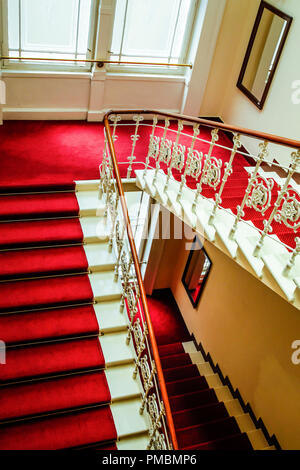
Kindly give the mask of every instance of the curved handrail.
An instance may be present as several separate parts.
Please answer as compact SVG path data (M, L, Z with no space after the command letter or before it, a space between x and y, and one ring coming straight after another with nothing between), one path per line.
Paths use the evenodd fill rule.
M267 140L270 142L289 147L296 149L300 149L300 141L295 140L266 133L259 131L249 129L218 122L207 120L202 118L198 118L174 113L163 112L156 110L142 109L126 110L111 110L107 112L104 119L108 117L113 114L153 114L171 118L184 121L202 124L208 127L216 128L217 127L222 130L241 134L263 140Z
M150 315L147 303L146 295L141 274L138 257L135 244L124 192L117 161L114 144L108 119L109 113L104 116L104 124L107 135L107 139L114 170L116 182L118 188L122 210L124 217L129 242L138 283L140 291L141 300L147 324L153 355L155 361L157 374L161 393L164 404L168 426L173 447L174 450L178 450L178 444L168 396L157 345Z

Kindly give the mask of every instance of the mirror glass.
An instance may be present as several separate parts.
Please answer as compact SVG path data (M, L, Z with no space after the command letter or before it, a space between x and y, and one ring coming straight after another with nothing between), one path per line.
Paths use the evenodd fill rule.
M198 238L196 237L189 255L183 276L182 281L185 288L194 307L196 307L200 298L203 289L212 264L208 256Z
M280 11L265 2L262 2L257 16L248 47L239 79L238 83L238 87L261 109L263 105L275 71L290 25L292 18L284 14Z

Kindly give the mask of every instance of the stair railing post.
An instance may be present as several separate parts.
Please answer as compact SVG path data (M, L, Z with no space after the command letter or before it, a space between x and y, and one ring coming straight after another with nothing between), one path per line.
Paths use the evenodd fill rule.
M300 238L296 236L295 240L296 246L292 253L288 262L282 274L288 277L290 275L291 271L295 264L296 258L300 253Z
M147 355L145 355L141 360L141 371L143 380L144 392L140 409L140 414L143 414L147 401L148 395L151 389L153 388L154 384L153 378L156 373L155 361L151 361L151 371L150 369Z
M143 332L140 325L140 320L141 319L137 318L133 325L133 332L135 341L135 345L137 353L137 356L135 362L135 366L133 374L133 379L136 379L138 370L140 366L140 363L141 357L146 347L146 338L148 334L148 331L146 323L142 326L144 327Z
M152 157L157 152L158 146L158 138L155 139L155 136L154 136L158 120L158 119L157 115L154 115L153 118L152 130L149 141L149 146L145 164L145 170L144 168L143 178L145 178L148 168L150 161L150 157Z
M166 138L167 131L169 126L170 126L170 122L169 118L165 118L165 125L162 138L161 138L160 142L160 146L158 156L156 160L156 168L154 176L153 183L155 185L160 167L160 163L163 159L163 161L168 161L170 157L170 149L172 142Z
M135 295L134 292L133 288L129 285L127 288L126 298L127 300L127 305L129 313L130 322L128 328L128 333L126 339L126 344L128 345L130 344L131 336L133 329L133 325L135 317L138 312L138 308L137 308L139 296L139 292L138 289ZM136 288L136 283L135 286Z
M102 199L103 193L106 189L107 177L107 139L106 132L104 129L104 148L103 152L102 165L101 164L99 170L100 176L99 188L98 199L100 200Z
M292 160L285 182L278 194L278 196L268 220L264 220L264 229L258 242L253 252L253 256L259 257L266 235L272 231L272 227L271 225L274 219L279 222L284 221L286 222L287 218L290 218L290 212L295 211L299 219L299 206L297 211L288 201L284 206L281 213L279 210L280 205L284 198L288 193L288 186L293 175L298 169L300 165L300 150L296 151L298 152L293 152L291 156Z
M128 169L127 172L127 178L129 179L131 175L133 162L135 159L134 153L136 145L137 142L140 137L138 134L138 129L141 121L145 120L144 119L142 115L134 115L132 119L135 123L136 121L135 131L133 135L131 135L132 144L132 148L130 157L128 157L129 163Z
M201 175L200 182L198 183L194 201L193 203L192 210L195 213L198 201L200 195L202 190L202 186L205 180L207 170L208 170L210 162L212 156L212 152L216 142L217 142L219 138L218 135L218 129L216 128L211 131L211 141L208 153L205 160L203 170Z
M175 142L173 144L173 149L171 153L170 159L170 163L168 168L167 177L164 189L165 192L167 190L172 173L172 169L175 165L178 169L183 168L184 164L184 160L185 146L179 146L179 142L180 136L184 126L183 127L183 122L182 120L178 120L178 128Z
M187 159L185 167L184 172L181 178L181 182L179 190L177 197L177 202L179 202L182 196L183 188L186 183L186 177L189 173L190 167L192 161L194 145L197 138L200 133L200 124L194 124L193 127L193 136L190 148L189 147L188 152Z
M218 194L215 194L215 203L211 214L208 223L210 225L212 225L214 221L217 209L222 202L222 198L221 197L226 183L228 178L232 173L233 172L232 167L233 161L237 151L241 146L240 136L239 134L235 134L233 138L233 142L234 144L231 153L229 161L224 164L225 168L220 188Z
M115 233L115 226L117 218L118 211L119 195L117 191L115 194L115 201L112 200L110 205L111 217L111 230L108 247L110 253L111 251L112 253L113 241Z
M131 267L133 262L131 252L129 256L129 261L127 261L127 257L125 252L123 251L122 255L121 256L121 261L122 281L122 292L120 306L120 312L123 312L125 304L126 295L128 283L129 282L130 274Z
M268 153L268 141L264 141L264 142L259 144L260 151L258 156L254 170L251 174L245 194L242 202L240 206L237 206L237 214L233 225L231 230L229 234L229 238L234 241L234 239L238 224L241 219L245 215L244 210L245 205L247 201L257 175L261 165Z
M122 231L120 234L120 223L121 222L117 221L116 226L116 236L117 252L117 256L114 273L114 280L117 281L119 276L119 272L120 262L122 252L124 244L124 238L125 226L123 223L122 227Z

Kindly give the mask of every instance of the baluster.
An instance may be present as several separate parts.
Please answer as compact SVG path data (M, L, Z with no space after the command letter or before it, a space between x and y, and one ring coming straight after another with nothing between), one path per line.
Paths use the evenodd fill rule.
M156 127L158 120L158 119L157 115L154 115L153 118L152 132L151 133L149 143L148 153L146 159L145 165L145 169L143 174L143 178L145 178L146 174L150 161L150 157L156 153L158 147L157 142L154 137Z
M135 366L133 374L133 379L136 379L141 357L146 347L146 338L148 334L147 324L142 325L144 326L144 330L143 333L140 324L140 320L141 319L137 318L133 326L133 332L135 341L135 345L137 352L137 357L135 361Z
M119 115L112 115L108 118L113 122L113 129L112 138L114 143L117 139L116 130L118 122L122 121L121 120L121 116Z
M212 225L214 220L217 209L222 202L221 196L228 178L232 173L233 172L232 168L232 164L237 151L241 146L242 145L240 141L240 136L239 134L235 134L233 138L233 143L234 143L229 161L225 163L225 168L223 177L221 185L219 191L219 193L215 195L215 203L211 214L208 223L210 225Z
M150 395L147 401L147 406L150 418L151 423L149 432L150 440L147 447L148 450L151 449L153 442L155 439L155 435L157 431L161 428L161 425L162 417L165 416L165 411L163 402L160 402L160 409L158 409L157 401L156 396L157 395L153 394L151 395Z
M132 146L131 156L129 158L128 156L129 164L127 174L127 178L130 178L131 174L133 161L135 160L134 152L135 150L136 144L140 136L138 134L138 130L140 122L144 119L142 115L134 115L132 120L136 122L135 131L135 132L132 136L131 134Z
M202 190L202 186L204 182L205 178L206 172L209 166L212 154L213 149L215 144L218 140L219 139L218 134L218 129L216 128L211 131L211 137L212 135L209 151L206 157L202 173L199 184L197 185L197 189L195 197L192 208L192 211L195 212L196 210L197 203Z
M114 281L117 281L119 276L119 272L120 262L122 252L124 244L124 239L125 227L123 223L121 235L120 232L120 225L119 221L117 221L116 228L116 233L117 253L117 258L115 266L114 275Z
M154 384L153 379L153 378L156 373L155 361L152 361L151 366L151 371L149 367L147 355L145 355L141 360L141 370L142 376L144 383L144 389L145 391L142 399L142 403L140 409L140 414L143 414L149 393Z
M291 271L295 264L296 258L300 253L300 238L296 236L295 240L296 246L292 253L290 258L283 272L283 273L285 276L289 276L291 272Z
M249 195L251 191L257 175L262 162L264 161L268 153L268 141L264 141L264 142L259 144L260 152L256 164L255 168L250 177L246 191L242 202L240 206L237 206L237 214L232 228L229 234L229 238L233 240L234 239L238 224L241 219L245 215L244 208L247 202Z
M184 171L184 172L181 178L181 182L178 195L177 196L177 202L180 202L179 201L182 196L182 194L183 188L186 183L186 177L190 170L190 166L192 162L193 156L193 151L195 143L197 138L200 133L200 124L194 124L193 127L193 136L191 144L191 146L188 150L188 154L186 164Z
M100 172L100 180L98 198L99 200L102 199L103 193L105 191L106 187L106 183L107 159L107 141L106 130L104 133L104 146L102 164Z
M129 261L127 261L127 257L125 251L121 256L121 262L122 280L123 286L121 299L120 306L120 312L123 312L125 303L126 293L129 280L130 276L130 272L132 263L132 257L131 252L129 256Z
M117 218L118 212L119 194L117 193L115 193L115 199L114 203L112 200L111 211L111 233L110 235L108 247L110 253L112 251L114 235L115 233L115 226Z
M157 180L157 176L160 169L160 164L161 160L165 160L165 158L169 156L168 155L170 149L169 145L169 141L166 138L167 131L169 126L170 126L170 122L169 118L165 118L165 125L163 133L163 137L161 138L159 154L157 159L156 162L156 168L153 181L153 184L155 184Z
M172 168L175 166L180 167L178 168L183 167L184 163L184 158L185 146L179 146L179 142L180 136L184 126L183 127L183 122L182 120L178 120L178 128L176 136L176 139L173 145L173 148L170 159L170 163L167 174L167 177L164 190L166 190L169 184L170 178L172 174Z
M156 433L153 437L151 445L150 450L172 450L172 446L170 442L169 447L167 447L167 446L164 434L160 433Z
M271 225L274 219L279 222L283 220L286 224L288 218L289 219L293 216L297 216L297 212L299 215L299 206L297 210L290 201L285 201L281 213L279 210L280 205L284 198L288 193L287 189L293 174L297 171L300 164L300 150L291 154L292 160L285 182L283 186L279 192L278 196L271 214L268 220L264 220L264 229L261 235L260 239L255 248L253 254L254 256L259 257L263 244L266 235L272 231ZM299 224L296 226L292 229L298 228Z
M126 295L128 308L129 312L130 322L128 329L128 333L126 339L126 344L129 345L131 337L131 334L133 330L133 324L135 317L135 316L138 312L137 304L138 304L139 295L139 291L138 288L135 296L134 291L131 286L128 286Z

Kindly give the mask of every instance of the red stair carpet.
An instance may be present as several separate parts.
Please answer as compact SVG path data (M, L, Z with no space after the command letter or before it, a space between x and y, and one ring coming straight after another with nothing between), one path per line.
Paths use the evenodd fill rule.
M155 291L148 299L155 335L158 343L160 356L169 397L171 409L179 445L179 449L190 450L252 450L251 444L246 434L241 433L235 418L230 417L224 404L218 400L214 390L210 388L204 376L200 376L197 366L192 363L189 354L185 353L182 342L190 341L190 337L170 290Z
M0 365L0 449L11 450L48 450L91 447L101 449L115 449L116 431L109 405L111 398L104 371L105 361L98 338L99 328L93 307L93 294L87 273L88 265L82 244L83 237L78 217L78 206L74 191L70 184L63 188L66 192L45 192L34 193L36 186L25 188L33 194L13 194L0 196L0 337L6 344L6 364Z
M79 121L5 121L0 128L0 194L8 193L40 191L45 193L43 200L35 195L24 195L23 204L17 197L5 198L0 196L0 220L16 215L21 218L39 219L45 212L50 217L75 217L78 212L77 203L68 192L74 190L74 180L96 179L100 176L98 170L104 143L102 123L90 123ZM237 154L233 163L233 172L226 183L222 198L222 205L236 213L236 208L242 201L248 182L248 174L244 168L250 165L242 155ZM118 139L115 144L119 162L128 162L127 158L131 150L131 142L130 135L133 131L133 126L122 126L117 128ZM139 139L135 148L136 162L145 161L149 140L149 127L139 126ZM271 207L263 216L253 209L245 208L245 220L251 220L259 229L263 229L263 219L268 218L274 206L278 188L275 183ZM295 233L283 224L273 222L273 232L280 240L293 248L295 247ZM215 146L212 155L224 163L229 161L230 151ZM75 228L71 225L65 230L60 230L53 242L58 242L60 235L63 243ZM220 131L218 144L232 148L232 143L228 136ZM209 143L196 141L195 149L206 155L209 147ZM209 142L211 138L210 129L200 126L200 137ZM203 184L203 195L210 198L214 196L214 190ZM191 142L190 138L181 136L180 142L188 148ZM38 240L31 240L32 228L28 226L28 238L27 245ZM47 236L41 234L41 241L51 242L51 233ZM120 165L121 176L126 176L127 165ZM187 178L190 187L195 188L195 183L193 179ZM191 136L192 132L190 127L186 127L183 131ZM168 138L176 139L176 133L169 133ZM162 129L156 129L156 135L162 135ZM55 190L62 190L67 193L56 194ZM51 213L54 205L56 209L56 215ZM175 177L179 179L180 175L174 170ZM134 168L143 168L138 162ZM170 127L176 130L177 126L172 123ZM4 246L5 241L0 236L0 241ZM18 246L18 234L14 243Z

